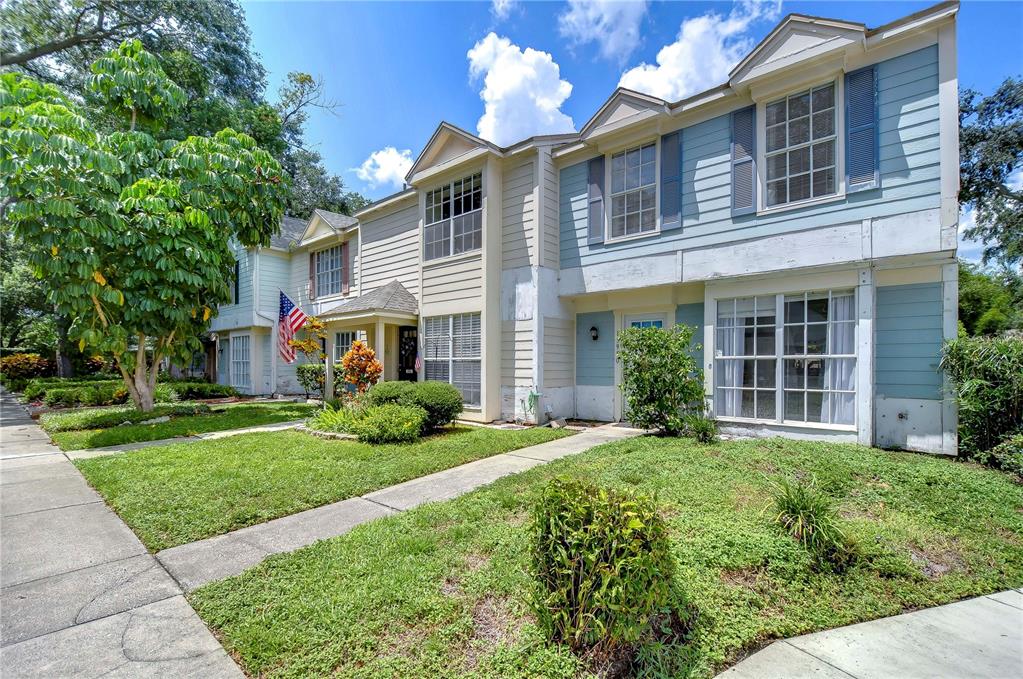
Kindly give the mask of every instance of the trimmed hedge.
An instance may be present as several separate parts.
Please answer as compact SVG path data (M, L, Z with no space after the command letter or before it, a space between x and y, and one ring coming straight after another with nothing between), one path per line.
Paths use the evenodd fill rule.
M422 408L427 414L423 431L427 432L447 425L454 421L463 409L462 397L458 389L447 383L433 381L417 382L402 382L397 381L379 383L367 392L370 405L377 406L388 404L397 404Z
M126 422L136 423L163 416L190 416L208 414L212 411L205 403L182 402L178 403L157 405L152 412L144 412L131 406L96 409L76 410L43 414L40 418L40 424L44 430L50 433L67 431L110 428Z
M31 401L41 400L48 406L111 405L128 402L129 394L121 379L84 377L71 379L51 378L30 380L22 390L23 399ZM200 382L171 381L173 382L158 382L154 396L157 402L177 401L181 398L192 399L215 398L237 396L238 392L232 386Z

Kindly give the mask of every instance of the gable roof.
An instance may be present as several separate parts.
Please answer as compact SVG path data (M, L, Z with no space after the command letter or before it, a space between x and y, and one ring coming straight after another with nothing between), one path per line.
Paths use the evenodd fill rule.
M624 104L635 104L641 109L653 110L658 112L667 110L668 102L660 98L618 86L613 93L583 126L577 136L584 139L591 131L614 113L617 108Z
M322 318L365 312L389 312L413 315L418 315L418 300L397 280L393 280L385 285L371 292L355 298L318 315Z
M802 14L790 13L783 18L768 35L764 38L737 64L732 68L728 75L730 80L764 54L779 37L788 30L797 25L808 26L819 26L836 30L854 31L862 33L866 33L866 25L859 22L854 22Z
M315 209L314 214L324 220L330 227L336 231L345 229L350 227L358 222L354 217L322 209Z
M431 136L405 177L406 183L425 164L431 160L434 154L439 151L445 141L450 137L458 138L477 148L486 148L500 153L500 147L446 121L442 121Z
M290 216L283 216L281 220L280 233L272 237L270 243L270 247L275 249L288 250L299 242L306 228L307 224L306 220Z

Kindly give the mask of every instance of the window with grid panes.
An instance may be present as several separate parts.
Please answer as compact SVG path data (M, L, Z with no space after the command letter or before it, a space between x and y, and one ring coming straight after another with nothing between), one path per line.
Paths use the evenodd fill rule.
M250 338L248 335L230 336L231 368L231 373L232 385L238 387L251 387L250 355Z
M425 379L447 382L459 389L466 405L479 405L481 401L481 315L476 313L424 318Z
M334 350L334 362L340 362L343 357L350 349L353 342L357 340L361 340L365 341L363 331L343 331L335 333Z
M475 174L455 181L427 192L424 224L424 260L430 260L480 249L482 245L482 173Z
M318 297L342 293L342 285L343 266L342 257L342 246L338 245L317 252L315 257L316 273L316 293Z
M836 155L837 148L836 127L836 83L829 83L767 104L765 108L766 142L766 206L771 207L834 194L837 190Z
M715 411L718 416L794 423L855 424L855 297L852 290L830 290L784 295L771 295L718 300L715 357Z
M610 216L611 238L617 238L656 230L656 142L625 150L611 156L611 188L610 197L611 205Z

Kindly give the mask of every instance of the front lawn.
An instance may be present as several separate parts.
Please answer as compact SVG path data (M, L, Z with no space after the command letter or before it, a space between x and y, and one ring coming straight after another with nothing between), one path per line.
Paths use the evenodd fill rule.
M640 649L635 675L707 677L769 641L1023 585L1023 488L1001 473L950 460L843 445L781 440L735 441L704 446L683 440L645 438L613 443L497 482L472 494L366 524L348 534L289 554L276 555L242 575L202 587L191 596L192 604L250 676L396 676L575 677L588 669L568 651L543 642L523 600L529 588L526 531L530 506L546 480L558 474L655 495L671 534L684 637ZM842 517L861 544L863 558L841 575L815 571L805 550L774 524L770 491L777 478L813 474L819 486L837 499Z
M123 454L74 461L78 468L149 549L154 551L202 539L355 496L475 460L569 435L567 431L544 428L509 430L454 426L451 430L408 445L372 445L351 441L324 440L304 433L292 431L246 434L220 439L156 447Z
M263 402L230 405L207 415L173 416L170 421L152 424L137 424L71 431L52 431L51 438L63 450L76 450L194 435L204 433L256 426L303 419L311 415L316 406L303 403L287 402L276 403ZM161 412L154 412L153 417L159 416ZM44 420L43 427L48 428Z

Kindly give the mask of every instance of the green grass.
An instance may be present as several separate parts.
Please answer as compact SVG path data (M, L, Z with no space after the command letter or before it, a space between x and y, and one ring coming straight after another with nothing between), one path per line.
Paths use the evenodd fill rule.
M408 445L372 445L351 441L324 440L304 433L291 431L239 435L228 438L156 447L123 454L74 461L78 468L149 549L154 551L212 536L365 493L485 457L566 436L568 432L543 428L516 430L458 427Z
M557 474L655 495L672 537L679 611L689 628L683 640L640 648L637 676L707 677L771 640L885 616L1023 585L1023 488L1004 474L949 460L842 445L781 440L735 441L704 446L681 440L646 438L614 443L507 478L464 497L365 524L346 535L288 554L277 555L239 576L205 586L190 596L192 604L250 676L296 677L317 676L391 677L396 676L571 677L587 673L587 667L566 649L546 644L530 619L524 598L529 588L526 533L529 508L546 480ZM841 574L815 569L810 554L775 523L771 491L781 476L814 475L820 488L834 498L842 521L861 544L861 559Z
M124 405L89 408L75 408L45 413L40 416L39 424L49 434L65 431L108 428L120 425L125 422L135 423L162 416L192 416L198 414L208 414L211 409L205 403L188 402L156 404L151 412L145 412L132 405Z
M109 446L193 435L203 433L262 425L293 420L300 420L312 414L315 406L302 403L285 402L281 403L257 403L233 405L216 410L212 414L174 417L168 422L147 425L139 424L82 430L53 432L50 437L63 450L74 450Z

